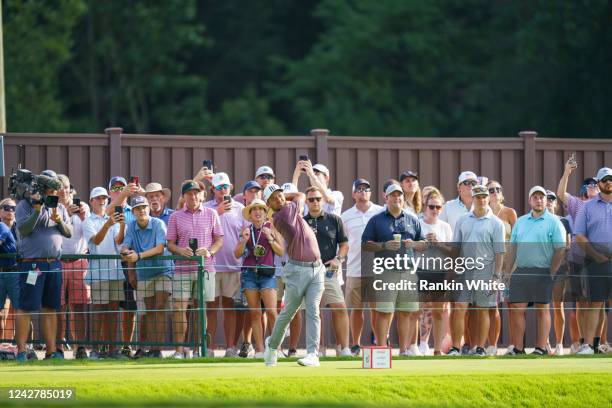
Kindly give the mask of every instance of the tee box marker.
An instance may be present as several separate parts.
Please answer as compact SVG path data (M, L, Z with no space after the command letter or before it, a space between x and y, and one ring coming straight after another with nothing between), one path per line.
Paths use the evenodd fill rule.
M390 347L382 346L363 346L362 349L362 368L375 369L379 369L392 368L392 350Z

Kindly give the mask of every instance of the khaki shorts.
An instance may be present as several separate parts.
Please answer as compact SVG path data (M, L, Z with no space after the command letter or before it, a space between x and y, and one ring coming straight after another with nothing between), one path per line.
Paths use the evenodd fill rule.
M96 281L91 283L91 300L92 304L107 304L110 302L120 302L125 300L124 284L124 280L107 280L105 281Z
M393 313L394 311L405 312L415 312L419 311L420 307L418 300L418 290L387 290L379 292L375 306L375 311L383 313ZM408 272L386 272L385 282L389 283L393 282L397 283L403 280L413 281L418 283L418 278L416 274L412 274Z
M176 274L173 276L172 297L174 300L181 301L186 301L194 299L199 299L198 293L197 276L197 272L193 272L186 274ZM209 302L214 301L215 295L215 283L216 285L215 273L204 273L204 284L205 302Z
M224 297L233 298L236 294L241 288L240 273L242 272L217 272L215 279L215 298L220 296Z
M142 300L154 296L156 292L163 292L172 293L172 280L168 276L162 275L149 280L143 281L138 281L137 284L136 296L138 300Z
M345 301L348 308L353 309L360 309L365 307L362 303L361 284L362 278L358 277L347 277L345 287Z
M324 283L324 292L322 296L321 305L323 306L327 306L331 304L345 304L344 299L341 287L335 274L331 279L325 278Z

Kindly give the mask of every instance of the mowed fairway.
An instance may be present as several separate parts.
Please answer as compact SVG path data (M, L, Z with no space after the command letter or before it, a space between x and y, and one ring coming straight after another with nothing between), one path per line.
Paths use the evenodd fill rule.
M428 406L465 407L502 406L612 407L612 358L595 356L582 358L571 357L553 358L426 358L394 360L391 370L365 370L360 368L361 360L323 361L320 368L302 368L293 361L282 362L276 367L264 367L262 362L223 362L203 363L192 361L177 362L166 360L161 362L147 361L83 362L67 361L56 364L41 362L19 365L15 363L0 363L1 387L73 387L78 398L69 405L90 406L224 406ZM0 405L8 404L5 390Z

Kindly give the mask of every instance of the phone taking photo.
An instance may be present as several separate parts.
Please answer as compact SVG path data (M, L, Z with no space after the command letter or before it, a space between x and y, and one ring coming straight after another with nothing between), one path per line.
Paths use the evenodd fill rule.
M121 206L115 206L114 210L115 214L122 214L123 212L123 207Z
M131 176L129 182L129 183L133 183L134 184L139 185L139 176Z
M73 198L73 205L78 206L76 207L80 207L81 201L81 199L79 198Z
M197 238L190 238L189 241L189 247L193 252L195 254L198 248L198 242Z
M204 159L202 163L203 167L204 167L212 171L214 171L213 167L213 163L212 160L206 159L205 161Z
M46 196L45 201L45 207L50 208L56 208L58 207L59 197L57 196Z
M309 159L308 155L300 155L299 157L299 161L308 161Z
M223 200L227 202L231 202L231 196L229 195L224 195L223 198Z

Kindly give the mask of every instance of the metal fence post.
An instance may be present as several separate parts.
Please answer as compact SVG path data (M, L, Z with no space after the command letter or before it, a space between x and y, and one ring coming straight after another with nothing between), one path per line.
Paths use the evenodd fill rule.
M200 356L207 357L207 350L206 317L205 308L206 306L205 295L204 274L207 273L204 269L204 258L200 257L198 261L198 296L199 300L198 315L200 323Z

